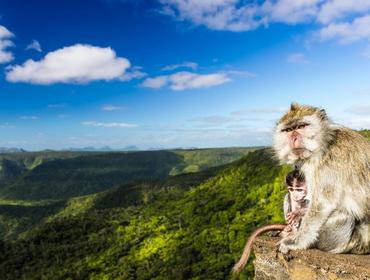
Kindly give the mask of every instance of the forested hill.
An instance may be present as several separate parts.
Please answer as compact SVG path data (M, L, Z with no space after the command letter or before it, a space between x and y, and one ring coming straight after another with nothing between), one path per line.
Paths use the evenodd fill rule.
M0 154L0 239L12 239L36 226L40 223L62 212L74 211L81 212L84 208L79 206L81 200L78 196L97 193L106 190L115 189L120 186L120 194L113 198L120 198L122 194L131 199L135 198L138 188L154 181L162 181L169 177L167 182L180 181L184 185L197 185L196 177L200 174L176 177L172 177L177 174L191 173L226 164L240 158L256 148L230 148L195 149L185 150L181 149L175 150L132 152L63 152L49 151ZM83 198L84 201L90 201L94 195Z
M282 210L282 202L285 188L282 182L289 168L280 166L272 159L269 149L253 151L238 161L224 166L196 173L179 175L157 183L129 184L97 194L68 200L53 218L15 242L1 244L0 273L6 279L208 279L230 279L230 270L241 253L249 233L258 226L269 223L283 221ZM239 279L246 279L251 270L250 266Z
M155 151L102 153L44 152L0 155L0 197L10 199L38 200L43 199L64 199L99 192L124 183L143 181L161 180L173 175L190 172L196 172L211 167L229 163L240 158L255 148L219 148L214 149L173 150Z

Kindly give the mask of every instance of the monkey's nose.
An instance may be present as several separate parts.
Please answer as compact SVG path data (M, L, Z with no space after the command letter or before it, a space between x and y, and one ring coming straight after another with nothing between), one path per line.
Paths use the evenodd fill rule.
M298 148L299 146L299 138L297 136L293 136L292 139L292 143L294 148Z

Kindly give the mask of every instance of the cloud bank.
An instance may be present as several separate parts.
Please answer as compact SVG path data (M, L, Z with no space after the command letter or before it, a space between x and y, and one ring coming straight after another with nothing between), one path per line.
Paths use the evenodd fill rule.
M138 127L138 125L121 122L112 122L106 123L102 122L90 121L86 121L81 123L81 124L87 126L99 127L110 128L129 128Z
M110 104L108 104L101 107L102 112L103 111L118 111L123 109L121 108L123 107Z
M158 0L161 5L160 13L180 22L187 22L196 26L202 26L212 30L223 30L237 32L247 31L267 26L274 23L282 23L292 25L306 23L315 23L318 27L315 37L322 40L337 40L341 43L351 43L363 39L370 40L370 0L268 0L260 1L226 0L201 1L195 0Z
M309 64L310 62L305 56L303 53L293 53L289 55L288 56L286 60L287 62L295 64Z
M0 26L0 64L7 63L13 60L14 58L13 54L10 51L6 50L10 47L14 46L14 43L9 39L14 36L14 34L10 32L7 28L1 25Z
M35 50L39 52L42 52L42 49L40 44L37 40L33 40L26 48L26 50Z
M315 22L323 24L328 24L343 19L347 16L365 13L370 10L370 0L345 0L274 0L257 1L225 0L202 1L194 0L158 0L162 5L160 12L179 21L188 21L196 25L201 25L214 30L245 31L250 30L273 23L279 23L294 24L308 22Z
M198 74L184 71L183 72L179 72L169 75L165 75L152 78L148 78L140 85L143 87L158 89L167 86L172 90L179 91L188 89L192 89L205 88L220 85L232 80L224 73L202 74Z
M198 64L194 62L182 62L184 63L174 64L168 65L162 68L161 71L171 71L180 68L191 68L192 70L196 70L198 66Z
M24 82L45 85L56 83L87 83L93 81L102 80L107 81L115 79L120 79L124 77L126 71L130 66L129 60L125 58L117 57L115 52L109 47L104 48L81 44L77 44L72 46L62 48L46 54L44 58L39 61L35 61L31 59L27 60L23 65L12 65L7 67L6 76L6 80L12 82Z

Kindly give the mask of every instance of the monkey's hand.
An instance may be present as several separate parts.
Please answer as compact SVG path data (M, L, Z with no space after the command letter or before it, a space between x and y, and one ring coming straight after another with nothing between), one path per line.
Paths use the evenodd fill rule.
M284 232L290 233L293 232L293 227L289 224L285 227Z
M299 211L294 211L296 212L291 212L287 214L287 221L288 225L293 226L295 226L297 223L298 225L301 219L301 216Z
M287 237L289 238L284 238L278 243L279 245L279 251L283 254L287 254L290 250L294 249L292 250L296 249L295 246L295 240L291 238Z

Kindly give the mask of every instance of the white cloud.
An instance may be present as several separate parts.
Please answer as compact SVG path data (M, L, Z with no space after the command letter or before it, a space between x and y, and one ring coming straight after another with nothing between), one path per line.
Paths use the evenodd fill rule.
M14 34L10 32L7 28L1 25L0 26L0 38L6 38L13 37L14 35Z
M362 13L366 12L370 10L370 0L330 0L332 1L327 1L322 5L319 14L318 12L317 20L322 23L327 24L337 20L343 18L349 14L356 13Z
M368 40L370 39L370 15L360 17L356 18L351 22L333 23L323 28L319 31L319 35L322 40L337 40L341 43L346 44L365 39Z
M319 12L321 4L324 0L278 0L256 1L228 0L207 0L203 1L195 0L159 0L162 5L161 13L171 17L179 21L189 21L196 25L201 25L214 30L226 30L235 32L252 30L262 26L277 22L292 24L306 22L314 20Z
M140 70L143 68L139 66L133 66L133 67L129 69L120 77L119 76L119 80L124 81L129 81L133 79L140 79L148 75L146 73Z
M36 116L20 116L19 118L23 120L37 120L40 118Z
M233 118L224 116L212 115L214 116L208 116L195 118L190 120L192 122L197 122L201 123L205 125L217 125L217 126L233 122L235 121Z
M42 52L42 49L40 44L37 40L33 40L26 48L26 50L35 50L39 52Z
M205 88L220 85L229 81L230 81L226 74L222 73L206 74L198 74L187 72L179 72L169 76L170 84L170 88L174 90L180 90L200 88Z
M11 129L17 127L8 123L2 123L4 124L0 124L0 129Z
M129 60L125 58L117 57L115 52L109 47L104 48L88 45L76 44L76 45L65 47L49 53L40 61L35 61L31 59L28 60L22 65L7 66L6 79L11 82L25 82L46 85L56 83L86 83L97 80L105 80L105 81L122 78L127 70L130 66Z
M252 72L247 71L235 70L227 70L229 71L224 71L228 74L238 76L249 78L253 78L257 77L257 74Z
M168 65L162 68L161 71L171 71L180 68L191 68L192 70L196 70L198 66L198 64L194 62L185 62L178 64L174 64Z
M305 56L303 53L293 53L289 55L286 60L287 62L295 64L309 64L310 62Z
M370 0L269 0L255 1L233 0L158 0L162 5L160 12L180 22L189 22L194 25L201 26L214 30L224 30L237 32L253 30L262 26L266 28L269 24L278 23L291 24L314 23L319 25L318 38L324 40L335 39L342 43L350 43L364 39L369 41L370 33L369 15L370 9ZM300 61L305 63L305 59Z
M81 123L81 124L87 126L99 127L110 128L129 128L138 127L138 125L121 122L113 122L107 123L92 121L86 121Z
M13 42L10 40L8 39L14 36L14 34L10 32L7 28L1 25L0 26L0 64L9 62L13 60L14 58L13 54L7 50L10 47L14 46Z
M180 21L190 21L196 25L202 25L214 30L219 30L242 31L256 29L264 20L255 16L259 13L259 6L255 4L244 5L238 5L240 4L238 0L206 0L202 1L196 0L159 0L163 6L161 12L161 13L172 17Z
M49 103L48 108L63 108L67 106L67 104L65 103L58 103L54 104L50 104Z
M265 1L262 7L264 13L267 18L267 22L280 22L284 23L293 24L307 22L313 19L317 14L319 10L318 4L323 0L279 0L277 1Z
M163 87L167 84L168 80L168 76L160 76L153 78L149 78L145 79L143 83L141 85L142 87L146 87L155 89Z
M185 72L179 72L169 75L165 75L147 79L141 84L143 87L156 88L161 88L165 86L169 86L173 90L177 91L189 89L205 88L220 85L229 81L231 79L224 73L203 74L199 74L183 71Z
M123 107L114 105L108 104L103 106L102 106L101 110L104 111L115 111L122 110L122 108Z

